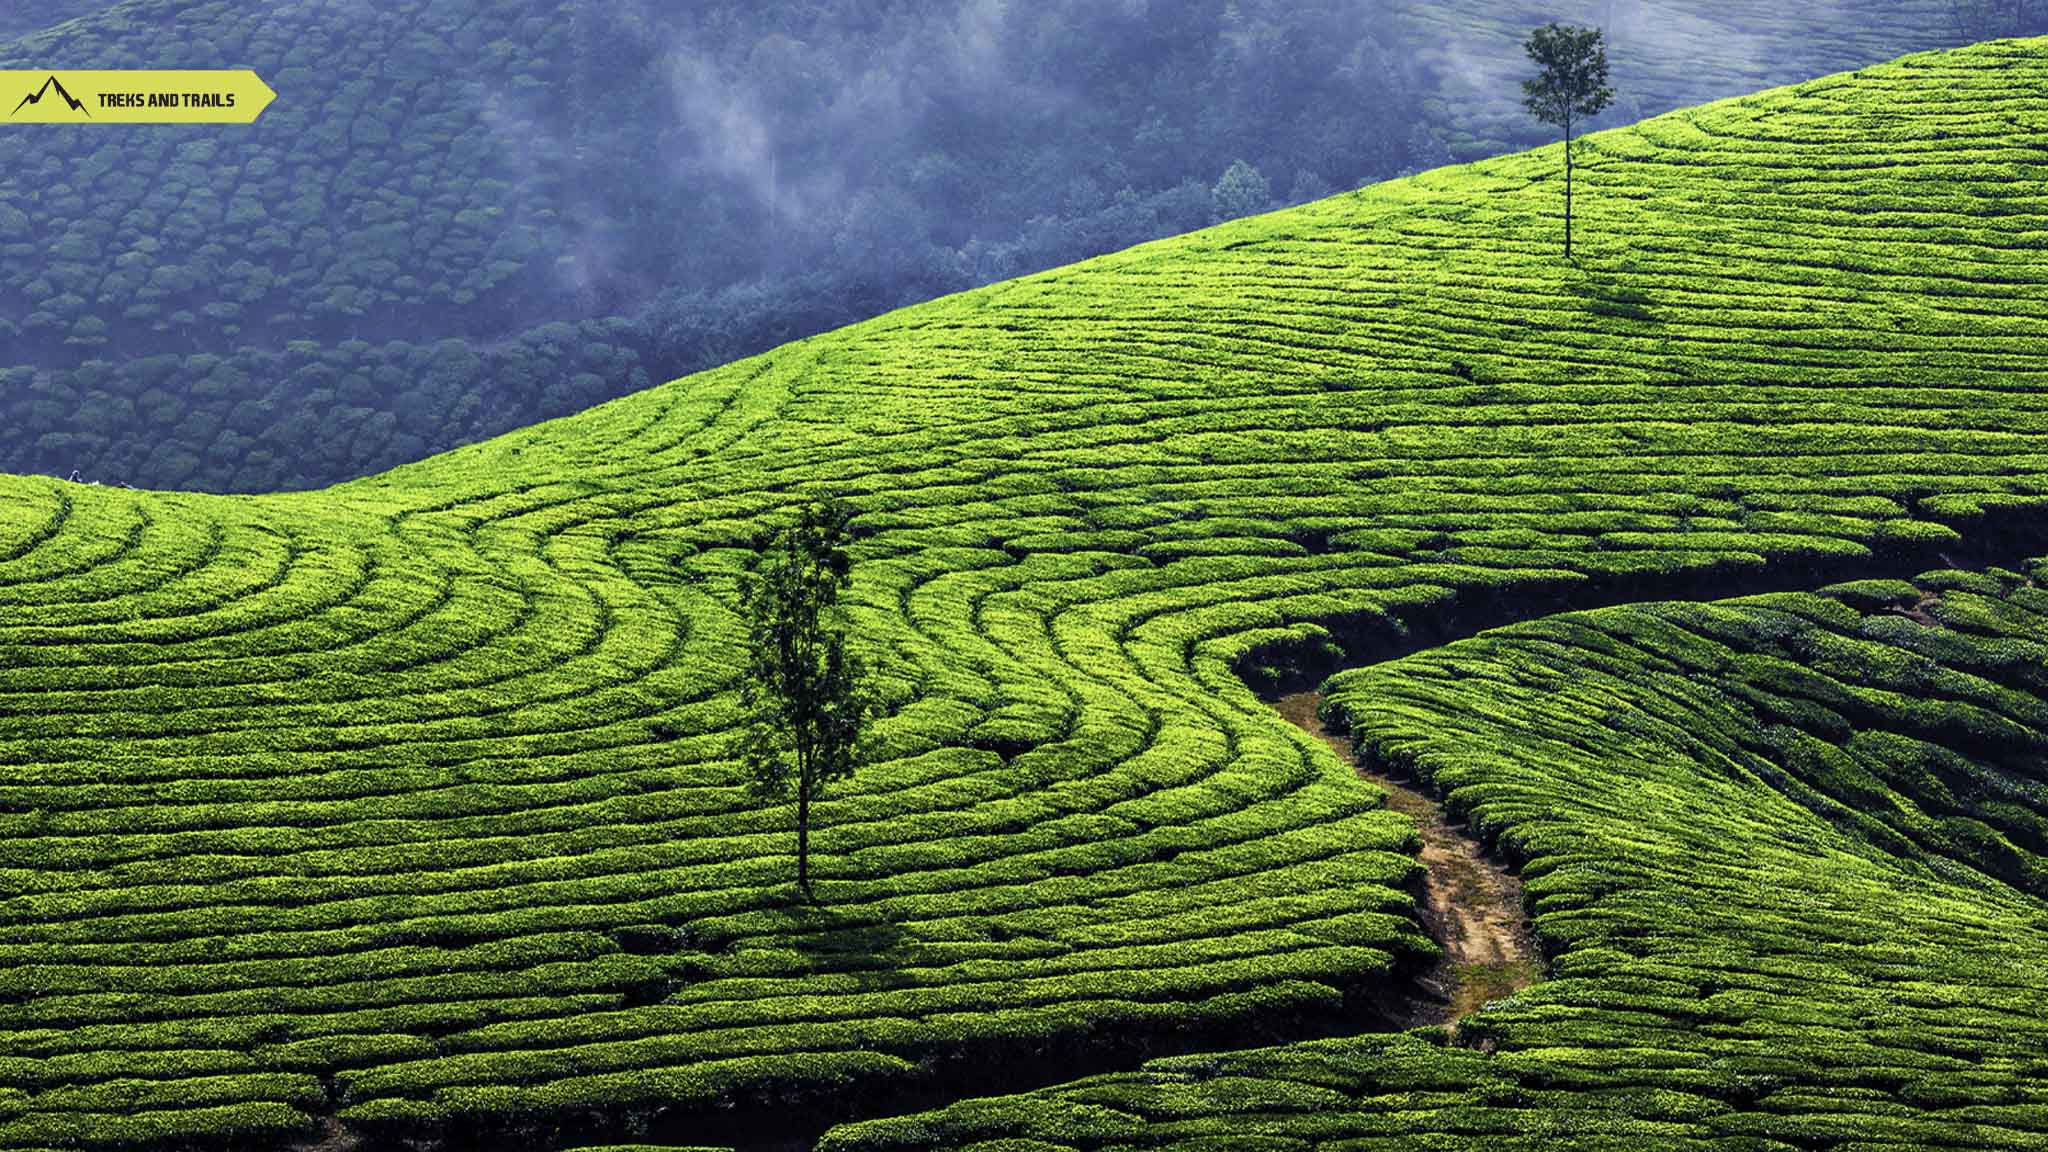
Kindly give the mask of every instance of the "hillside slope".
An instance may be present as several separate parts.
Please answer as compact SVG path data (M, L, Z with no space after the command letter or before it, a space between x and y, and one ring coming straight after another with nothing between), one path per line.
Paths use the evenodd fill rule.
M1362 636L1391 612L1418 634L1592 598L1645 599L1917 571L1958 537L2027 536L2048 498L2048 199L2043 199L2048 41L1937 53L1666 117L1586 141L1582 264L1561 263L1557 149L1444 170L917 307L327 492L245 498L142 492L18 477L0 490L0 1147L149 1146L215 1135L279 1140L326 1114L389 1135L514 1128L544 1147L560 1123L801 1099L855 1118L901 1082L973 1083L976 1068L1079 1067L1111 1055L1365 1027L1372 1000L1432 950L1412 921L1413 828L1235 677L1234 663L1342 617ZM892 700L884 756L820 811L814 865L827 912L790 907L788 813L749 801L725 752L737 709L733 579L761 532L828 492L859 509L854 612ZM1626 1016L1586 1040L1649 1056ZM1986 890L2007 911L2033 897Z
M167 0L58 0L0 14L0 67L255 67L281 94L256 125L195 133L57 128L0 133L0 468L148 487L249 492L312 488L378 471L897 306L1428 166L1546 139L1515 104L1529 14L1493 0L1363 6L1350 0L1191 0L1174 7L1051 0L1028 6L928 0L706 0L688 5L587 0L281 0L258 6ZM1946 44L1945 0L1851 1L1785 10L1756 1L1579 2L1550 14L1611 24L1624 118L1662 111ZM1218 178L1242 159L1264 174L1220 197ZM83 17L10 42L6 23Z
M1277 1152L1333 1148L1611 1148L2037 1148L2048 1146L2048 624L2047 560L2024 571L1957 572L1716 603L1652 603L1555 616L1334 678L1332 700L1372 762L1429 780L1523 867L1537 926L1555 956L1553 978L1493 1003L1446 1039L1423 1031L1166 1061L1025 1097L966 1103L936 1115L850 1126L823 1142L829 1152L958 1149L996 1138L1035 1138L1034 1150L1253 1146Z

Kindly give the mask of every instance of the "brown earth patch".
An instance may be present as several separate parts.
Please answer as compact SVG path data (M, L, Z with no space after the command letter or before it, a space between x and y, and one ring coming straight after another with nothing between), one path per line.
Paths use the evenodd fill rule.
M1519 878L1488 856L1463 822L1452 822L1440 802L1413 784L1359 768L1347 738L1329 731L1318 716L1321 694L1310 690L1282 697L1273 704L1282 717L1326 743L1346 764L1387 793L1387 806L1414 819L1423 844L1418 858L1425 870L1423 889L1418 895L1418 910L1425 929L1444 950L1440 961L1416 979L1417 993L1407 1026L1450 1025L1481 1008L1487 1001L1504 997L1543 978L1543 963L1532 927L1523 909L1523 890Z

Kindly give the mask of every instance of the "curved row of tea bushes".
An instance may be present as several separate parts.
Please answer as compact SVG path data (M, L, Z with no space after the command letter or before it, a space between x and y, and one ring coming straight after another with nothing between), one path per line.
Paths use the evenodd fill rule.
M1949 572L1713 603L1650 603L1547 618L1331 679L1326 713L1350 721L1361 758L1379 770L1416 775L1517 862L1553 975L1463 1021L1452 1035L1417 1032L1158 1061L1140 1071L834 1131L820 1149L1263 1149L1474 1148L2015 1149L2048 1147L2048 598L2048 560L2023 571Z
M1939 54L1665 118L1587 141L1582 265L1559 261L1555 149L1418 178L933 303L335 489L251 498L144 492L34 478L0 479L0 1149L307 1135L327 1116L386 1137L473 1131L534 1144L557 1125L612 1139L660 1109L852 1117L987 1068L1068 1067L1369 1026L1370 1004L1434 954L1412 915L1415 831L1318 743L1278 720L1236 675L1329 623L1356 656L1563 605L1919 571L1938 548L2024 537L2048 494L2048 266L2035 258L2048 207L2029 180L2048 43ZM856 509L851 614L889 706L871 763L815 813L819 911L793 902L791 811L749 798L730 748L739 717L736 578L764 534L825 494ZM1572 1044L1647 1053L1684 1030L1648 1011L1604 1019ZM1942 825L1953 852L1992 841Z
M1169 21L1142 9L1064 0L996 13L935 0L621 5L593 0L278 0L258 8L187 0L42 0L0 12L0 67L255 68L280 94L256 124L188 132L147 127L30 126L0 136L0 464L10 470L153 488L248 492L306 489L372 473L903 305L1425 167L1547 140L1514 103L1525 29L1484 4L1395 3L1371 13L1346 0L1194 4ZM1611 24L1623 104L1614 122L1955 41L1942 0L1785 10L1747 0L1684 19L1670 5L1579 2L1553 14ZM999 70L965 62L948 48L983 36L1008 63ZM774 144L770 159L726 138L735 116Z

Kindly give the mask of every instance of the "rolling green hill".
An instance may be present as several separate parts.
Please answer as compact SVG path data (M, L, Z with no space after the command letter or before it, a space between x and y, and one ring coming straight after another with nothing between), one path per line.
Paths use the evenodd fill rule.
M306 1135L329 1114L374 1135L557 1136L802 1102L808 1117L860 1118L912 1088L1002 1088L1000 1077L1370 1026L1371 1005L1433 951L1411 917L1414 829L1313 739L1279 720L1236 674L1332 626L1360 655L1561 607L1913 576L1951 548L2048 552L2048 259L2046 40L1936 53L1669 116L1586 141L1582 263L1561 263L1557 148L1439 171L921 306L325 492L230 498L6 478L0 499L0 1148L140 1147ZM1590 1132L1757 1148L2040 1141L2041 984L2004 969L2040 952L2036 592L2018 578L1934 577L1955 644L1928 653L1879 612L1899 584L1711 609L1640 607L1488 637L1340 680L1338 699L1385 756L1412 759L1529 864L1554 979L1466 1023L1470 1049L1403 1037L1168 1069L1144 1109L1205 1122L1272 1096L1272 1148L1337 1136L1364 1109L1420 1148ZM726 739L738 715L734 580L763 532L826 493L858 509L853 614L891 702L882 756L821 810L813 844L822 912L791 904L788 813L747 799ZM833 1136L839 1146L966 1143L993 1125L1009 1149L1128 1145L1128 1079ZM1678 655L1742 673L1691 698L1655 672ZM1703 843L1800 885L1780 890L1691 866Z
M1555 958L1553 978L1493 1004L1446 1040L1421 1032L1177 1059L1024 1097L963 1104L937 1115L847 1127L823 1142L830 1152L967 1148L1262 1148L1665 1148L2037 1148L2048 1146L2048 599L2048 560L2025 571L1954 572L1719 603L1652 603L1553 617L1334 678L1332 699L1373 761L1429 780L1523 867L1537 927Z
M1348 0L1189 0L1167 21L1136 4L962 5L945 0L704 0L687 6L580 0L277 0L257 6L182 0L45 0L0 11L0 67L254 67L281 93L256 125L216 131L30 129L0 133L0 468L147 487L247 492L310 488L379 471L892 307L1254 211L1272 194L1292 202L1440 162L1501 152L1545 139L1515 103L1528 24L1551 16L1597 20L1614 30L1620 117L1632 118L1952 43L1946 0L1818 4L1576 1L1539 14L1491 0L1361 6ZM1239 158L1263 165L1265 182L1245 197L1216 197L1212 185Z

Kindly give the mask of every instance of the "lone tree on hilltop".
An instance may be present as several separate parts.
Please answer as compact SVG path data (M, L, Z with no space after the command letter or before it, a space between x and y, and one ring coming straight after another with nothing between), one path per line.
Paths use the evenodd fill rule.
M811 807L830 782L851 776L856 766L862 728L876 709L860 659L848 651L837 600L849 579L851 562L845 550L852 510L835 502L804 506L795 525L777 534L740 585L742 610L749 627L749 655L741 693L749 718L739 746L751 792L764 799L786 799L793 793L797 803L798 886L806 900L814 900L808 866Z
M1607 84L1609 68L1601 29L1551 23L1534 30L1524 46L1528 56L1541 68L1537 77L1523 81L1525 107L1537 120L1563 129L1565 148L1565 196L1566 210L1565 255L1572 258L1573 188L1573 126L1578 119L1596 116L1610 105L1615 93Z

